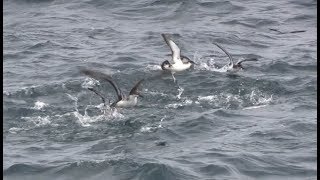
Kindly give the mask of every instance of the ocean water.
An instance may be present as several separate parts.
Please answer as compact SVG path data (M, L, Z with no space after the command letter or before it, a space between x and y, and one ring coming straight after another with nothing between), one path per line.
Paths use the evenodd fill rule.
M182 180L281 179L316 179L317 169L316 101L317 65L316 11L317 1L305 0L260 1L256 0L237 1L215 0L120 0L116 1L108 0L5 0L3 12L3 45L4 55L3 103L4 179L52 180L93 179L122 180L126 179L165 180L178 179ZM96 87L113 103L116 94L109 84L89 78L79 72L81 68L97 70L112 76L124 92L128 93L135 82L145 77L141 90L144 98L139 99L138 107L114 110L104 107L100 99L85 87ZM170 74L163 73L159 67L162 62L169 59L170 50L161 37L161 33L168 33L179 46L183 54L197 63L193 68L175 75L178 84L174 83ZM259 61L242 63L245 69L237 73L227 73L222 67L228 63L228 57L211 42L217 42L231 53L235 60L254 57Z

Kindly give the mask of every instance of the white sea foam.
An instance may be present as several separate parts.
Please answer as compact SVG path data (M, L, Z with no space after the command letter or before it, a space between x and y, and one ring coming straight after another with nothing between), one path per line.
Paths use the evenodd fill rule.
M220 93L222 94L214 95L202 96L198 96L196 104L208 103L209 104L214 106L223 107L227 109L228 109L232 106L242 106L242 105L244 102L242 98L238 95L236 95L228 93Z
M139 130L142 132L149 132L153 131L154 127L144 126L146 127L143 127Z
M164 107L167 108L171 108L178 109L176 108L181 107L184 105L181 103L172 103L174 104L169 104Z
M34 107L32 109L40 110L43 109L43 108L48 106L49 105L45 103L40 101L36 101Z
M210 95L208 96L198 96L198 100L199 102L202 101L212 102L217 101L219 100L217 95Z
M15 134L20 131L25 130L22 128L13 127L9 129L9 131L10 133Z
M3 94L7 96L11 95L10 94L9 92L5 91L3 91Z
M170 95L160 92L156 91L151 91L147 89L144 89L144 93L145 92L152 95L159 95L163 97L169 97Z
M240 108L245 107L245 109L256 108L260 108L271 103L272 101L272 95L268 95L263 93L258 90L253 90L250 94L242 95L240 97L240 89L238 94L222 93L215 95L202 96L198 96L197 101L195 101L195 104L208 103L215 106L221 106L227 109L231 107L235 107ZM250 107L246 107L244 106L249 106Z
M187 106L192 104L194 102L190 99L185 99L183 102L175 103L170 104L166 105L165 106L166 109L170 108L177 109L179 107Z
M44 126L50 124L51 124L50 117L48 116L40 117L42 116L36 116L34 117L21 117L21 119L24 119L35 124L36 127Z

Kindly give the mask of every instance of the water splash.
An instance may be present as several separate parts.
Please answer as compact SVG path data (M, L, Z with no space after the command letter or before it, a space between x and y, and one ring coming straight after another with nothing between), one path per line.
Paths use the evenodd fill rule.
M121 119L125 117L120 113L118 111L116 108L112 108L109 106L104 106L104 104L103 103L96 105L87 105L85 108L83 116L79 111L78 108L78 98L69 94L66 93L70 99L72 99L74 102L75 110L73 113L73 114L76 118L82 127L87 127L92 125L90 123L107 120L114 119ZM91 116L88 114L88 110L93 108L97 108L98 109L103 113L99 115L94 116L96 115Z
M160 65L156 65L152 64L154 65L148 64L145 68L146 71L153 71L162 70L161 66Z
M269 95L271 96L269 98L268 96L263 94L259 91L255 90L253 90L250 95L249 97L251 102L252 102L253 105L267 104L271 102L273 97L273 94Z
M158 127L160 128L164 127L162 125L163 120L166 118L166 114L163 118L162 117L159 123Z
M184 91L184 88L183 88L179 86L178 91L178 93L177 98L180 99L181 99L181 96Z
M240 96L240 91L239 89L239 94L222 93L214 95L202 96L198 96L197 101L195 101L195 104L198 104L207 103L212 106L221 107L227 109L248 108L253 106L257 106L264 107L260 105L267 105L271 103L272 101L272 95L270 95L263 93L258 90L252 90L249 94L241 95Z
M101 121L103 117L103 115L95 116L93 116L91 117L86 114L82 115L78 112L77 111L72 113L74 114L74 115L77 119L81 126L86 127L91 126L90 122L91 123L94 122Z
M140 130L140 132L146 133L147 132L154 132L159 129L162 128L163 128L163 127L162 123L165 118L167 118L167 117L165 114L164 117L160 119L160 121L158 125L153 125L143 126Z
M74 96L73 96L70 94L66 93L66 94L70 99L74 101L75 110L78 112L78 98Z
M197 65L195 68L196 69L201 71L205 71L220 72L227 72L228 68L228 65L224 65L224 66L220 68L215 62L215 59L214 58L210 58L207 62L200 62L198 67Z
M81 85L81 87L87 89L87 88L91 88L96 85L100 85L100 82L98 80L91 78L87 77Z
M264 94L257 90L253 90L250 94L249 97L250 101L252 105L253 106L249 106L242 109L252 109L261 108L266 106L273 102L273 94L269 95Z

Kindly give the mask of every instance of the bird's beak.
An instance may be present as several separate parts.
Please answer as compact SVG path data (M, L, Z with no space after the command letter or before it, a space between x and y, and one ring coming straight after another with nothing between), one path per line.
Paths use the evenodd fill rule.
M190 63L195 64L197 64L195 62L190 60Z

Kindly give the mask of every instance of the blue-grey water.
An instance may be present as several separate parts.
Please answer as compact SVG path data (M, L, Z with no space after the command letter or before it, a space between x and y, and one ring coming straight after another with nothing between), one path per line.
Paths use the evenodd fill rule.
M251 0L228 1L224 0L80 0L5 0L3 12L4 70L3 99L4 119L3 123L4 159L3 173L5 179L51 180L92 179L98 180L139 179L151 180L246 179L316 179L317 170L316 107L317 75L316 0L273 0L269 1ZM101 99L85 87L97 87L112 103L115 98L114 89L107 83L89 78L78 71L84 67L100 71L112 76L126 94L139 79L145 78L141 91L144 97L138 100L138 107L114 110L103 107ZM170 74L163 74L159 65L169 57L170 51L160 33L168 33L181 49L183 54L196 62L194 68L175 75L180 88L174 83ZM242 63L245 69L235 74L228 73L219 68L228 63L228 57L211 42L217 42L231 53L235 60L254 57L259 61Z

